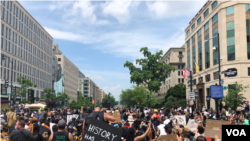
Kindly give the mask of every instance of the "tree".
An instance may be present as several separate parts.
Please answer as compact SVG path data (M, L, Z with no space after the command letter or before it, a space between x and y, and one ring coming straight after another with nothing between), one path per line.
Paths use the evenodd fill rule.
M245 86L242 85L244 84L240 84L240 83L236 81L234 85L230 88L228 90L227 95L223 98L223 102L225 102L225 106L227 107L231 107L234 111L235 109L236 111L237 107L241 107L242 105L242 101L246 99L242 93L242 92L246 92L246 89L249 88L249 85Z
M55 90L50 88L46 88L43 90L44 96L41 98L47 100L52 100L56 99Z
M17 79L17 83L22 86L17 90L17 94L18 92L21 96L26 97L27 92L28 94L28 89L32 89L32 87L36 87L36 85L33 85L33 84L30 80L25 78L26 77L18 77Z
M124 104L128 107L131 107L135 105L138 105L142 107L147 107L148 103L149 102L150 102L150 106L155 106L155 105L160 103L164 100L158 99L151 93L148 94L149 95L149 99L147 100L147 90L145 86L141 85L142 86L133 86L129 89L123 90L121 95L120 96L120 102Z
M60 104L60 106L63 106L64 105L66 94L67 96L67 99L69 102L70 98L69 96L68 96L69 95L64 92L63 93L59 92L57 94L57 98L56 99Z
M167 101L168 97L172 96L178 99L186 99L186 86L184 85L185 86L179 85L178 84L173 87L170 87L167 92L167 95L165 97L165 101Z
M102 99L103 103L111 103L111 105L112 107L118 104L117 100L116 102L114 97L110 92L106 95L104 95L106 96Z
M164 82L165 84L165 80L168 76L170 72L175 70L175 68L170 65L168 65L164 62L160 62L160 59L162 59L163 51L161 50L153 54L150 51L149 52L147 47L144 47L140 49L140 52L142 52L145 58L139 59L136 60L136 64L142 65L141 66L141 68L138 68L134 66L132 62L126 61L126 64L125 62L124 67L128 67L130 71L130 76L131 74L130 81L132 83L136 83L137 85L142 84L144 84L147 88L149 90L152 92L157 92L160 90L161 82Z
M178 100L178 98L171 96L170 95L167 99L167 101L164 106L166 107L164 108L174 108L172 107L176 108L180 106L184 108L186 108L188 105L188 101L186 99L182 99Z

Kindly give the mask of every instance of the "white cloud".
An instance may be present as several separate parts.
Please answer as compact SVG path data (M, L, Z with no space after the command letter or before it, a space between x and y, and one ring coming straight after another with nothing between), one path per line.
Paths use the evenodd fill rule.
M156 19L160 19L176 17L185 16L191 16L193 15L205 4L206 0L194 1L189 1L185 0L187 1L161 1L151 2L147 2L147 6L150 12L152 17Z
M63 9L68 6L72 4L72 2L70 1L57 1L55 2L51 3L53 4L48 5L48 9L51 11Z
M129 22L130 18L130 8L134 9L138 6L139 2L125 1L120 0L116 0L114 1L106 1L106 3L102 4L101 7L103 8L103 12L105 15L109 15L115 18L120 22L118 23L124 24Z
M105 93L108 94L109 92L114 96L116 100L119 100L119 95L120 95L122 90L121 85L116 85L118 86L114 86L108 87L110 86L102 87L102 91L103 89Z

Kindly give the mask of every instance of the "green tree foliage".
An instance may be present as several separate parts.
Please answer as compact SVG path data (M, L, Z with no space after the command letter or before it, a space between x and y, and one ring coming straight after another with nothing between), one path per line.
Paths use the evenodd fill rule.
M41 98L47 100L52 100L56 99L55 90L50 88L46 88L43 90L44 96Z
M92 99L89 97L83 97L81 93L79 93L78 102L77 102L73 99L69 104L69 108L72 109L81 109L81 106L86 106L92 108L96 107L97 106L101 106L101 104L92 104Z
M246 89L250 88L249 87L249 85L245 86L242 85L244 84L240 84L240 83L236 81L235 83L235 87L230 89L228 89L227 95L223 97L223 102L225 102L225 106L230 107L234 110L238 109L237 108L237 107L241 107L242 105L242 101L244 101L246 99L242 93L242 92L246 92Z
M26 95L27 92L28 94L28 89L32 89L32 87L36 87L36 85L33 85L33 84L30 80L25 78L26 77L18 77L17 79L17 83L22 86L17 90L17 94L18 92L21 96L25 97Z
M130 71L130 76L131 74L130 81L132 83L136 83L137 85L142 84L143 84L148 87L146 88L152 92L157 92L160 90L161 82L164 82L165 84L165 80L170 72L175 70L175 68L170 65L168 65L164 62L160 62L158 61L162 58L163 52L162 50L153 54L149 51L147 47L144 47L140 49L140 52L142 52L145 58L139 59L136 60L136 64L142 65L141 66L141 68L138 68L134 66L132 62L126 61L126 64L125 62L124 67L128 67Z
M177 85L179 84L175 85L174 87L170 87L167 92L167 95L165 97L165 101L167 101L168 97L172 96L178 99L186 99L186 86L184 85Z
M177 107L182 106L184 108L188 106L188 101L186 99L182 99L178 100L178 99L172 96L169 96L167 99L167 101L164 106L166 108L179 108Z
M109 91L109 93L105 95L105 96L102 100L103 103L111 103L111 105L112 107L118 104L117 100L116 102L114 97Z
M67 99L69 102L70 98L69 96L68 96L69 95L64 92L63 93L59 92L57 94L57 98L55 99L59 102L59 106L63 106L64 105L66 94L67 96Z
M148 105L147 101L148 102L150 102L150 106L155 106L155 105L160 103L164 100L158 99L151 93L149 93L149 100L147 100L147 91L146 87L142 85L143 86L132 86L131 89L129 89L123 90L121 95L120 96L120 102L128 107L133 107L134 105L138 105L142 107L147 107ZM138 103L139 101L139 105Z

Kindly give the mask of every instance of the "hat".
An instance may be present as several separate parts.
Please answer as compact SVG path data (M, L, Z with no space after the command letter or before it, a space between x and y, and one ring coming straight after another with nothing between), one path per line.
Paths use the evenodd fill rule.
M72 118L76 118L74 114L72 117Z
M38 121L38 120L35 116L34 118L33 116L32 121Z
M4 115L0 115L0 118L4 117Z
M154 112L158 112L157 108L156 110L155 108Z
M132 116L128 116L128 121L130 122L134 122L134 120Z
M247 101L244 101L248 103L249 103L248 99Z
M66 126L66 122L63 120L61 120L58 122L58 126Z

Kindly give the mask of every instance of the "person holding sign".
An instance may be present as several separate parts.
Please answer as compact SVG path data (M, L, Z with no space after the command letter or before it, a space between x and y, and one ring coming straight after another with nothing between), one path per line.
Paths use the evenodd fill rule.
M97 107L95 108L93 113L87 116L83 122L82 131L82 135L84 135L84 133L88 125L89 120L92 118L98 119L100 121L104 122L109 121L113 121L114 123L115 119L114 117L109 115L109 114L102 112L101 112L99 107Z
M58 131L54 133L51 134L49 138L49 141L73 141L73 137L71 133L67 132L65 132L65 130L66 122L64 120L60 120L58 123Z

